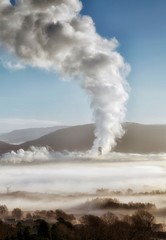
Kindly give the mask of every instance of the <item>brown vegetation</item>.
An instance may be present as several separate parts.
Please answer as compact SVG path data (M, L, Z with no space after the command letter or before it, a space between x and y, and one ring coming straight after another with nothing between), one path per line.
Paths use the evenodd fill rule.
M115 209L135 210L140 210L138 209L146 210L150 210L155 209L155 205L151 203L135 203L131 202L127 203L122 203L117 200L118 199L106 198L96 198L92 200L87 202L81 206L82 208L91 209L98 209L102 210Z
M0 208L2 211L3 221L0 221L0 239L3 240L139 240L166 239L166 235L161 224L156 224L154 216L149 212L145 210L140 210L136 211L133 215L127 215L121 218L117 216L110 212L105 213L101 217L92 215L84 215L77 219L73 214L68 214L61 210L40 211L30 212L23 215L23 212L17 208L12 211L12 217L9 213L6 206L0 206ZM117 201L112 201L115 206L120 205L124 205L116 200ZM132 207L135 206L131 204ZM140 206L142 206L140 202Z
M24 219L19 221L14 224L7 224L1 221L0 224L0 239L3 240L109 240L144 240L161 239L160 236L162 236L162 239L166 239L164 231L159 231L156 227L155 220L152 214L144 210L140 210L131 216L126 216L121 219L109 212L100 217L91 215L85 215L80 218L78 223L73 224L72 222L73 216L72 218L62 211L56 213L59 213L70 219L68 220L61 217L57 219L55 223L49 223L45 220L41 218L40 219L28 221Z

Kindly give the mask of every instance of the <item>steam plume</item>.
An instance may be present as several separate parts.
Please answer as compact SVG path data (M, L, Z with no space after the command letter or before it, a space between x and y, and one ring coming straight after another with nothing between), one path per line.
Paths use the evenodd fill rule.
M93 148L95 151L98 147L102 147L103 154L109 152L116 144L116 138L123 136L123 130L121 124L124 119L126 110L125 107L126 100L128 99L127 86L125 78L129 68L121 56L116 50L118 43L116 39L107 40L98 35L93 22L91 18L87 16L80 16L82 5L79 0L21 0L17 1L17 6L11 6L8 1L2 0L0 4L0 44L4 46L19 59L20 63L24 65L30 65L35 67L44 68L57 71L64 77L70 77L78 80L89 96L94 115L96 126L95 134L96 138Z

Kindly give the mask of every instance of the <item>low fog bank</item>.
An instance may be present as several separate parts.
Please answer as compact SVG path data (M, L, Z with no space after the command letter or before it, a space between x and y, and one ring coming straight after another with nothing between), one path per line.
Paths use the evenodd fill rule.
M92 151L80 152L71 152L67 151L57 152L53 151L51 148L47 147L37 147L31 146L27 151L20 149L16 151L12 151L4 154L0 157L0 164L12 164L33 163L41 163L60 162L63 160L74 162L78 162L83 160L84 162L95 161L101 161L103 162L108 161L113 163L114 162L121 162L154 161L165 161L166 159L166 153L150 154L144 154L126 153L122 153L112 152L108 154L104 155Z
M50 151L48 148L44 147L38 148L32 147L27 151L21 150L21 149L16 152L12 151L11 153L4 154L0 159L0 190L5 186L11 186L13 190L37 191L46 192L73 192L73 190L80 192L93 191L99 188L117 189L121 190L129 188L135 189L139 191L154 190L162 190L165 186L166 180L165 176L166 166L165 162L166 154L150 154L146 155L134 154L112 153L105 156L95 156L90 152L79 153L77 152L62 152L64 153Z
M66 151L62 153L53 151L45 147L38 148L32 147L27 151L21 150L5 154L0 158L0 194L1 204L5 204L11 209L16 207L20 207L24 210L59 209L59 208L79 214L90 212L95 214L99 214L105 210L87 206L80 208L88 201L92 201L96 198L115 198L124 203L135 202L140 202L145 204L149 203L154 204L158 210L154 213L158 216L162 218L165 211L159 210L165 208L166 184L166 166L165 161L166 157L166 153L145 155L136 154L112 153L105 156L95 156L90 152L72 152L70 153ZM127 209L122 209L126 214Z

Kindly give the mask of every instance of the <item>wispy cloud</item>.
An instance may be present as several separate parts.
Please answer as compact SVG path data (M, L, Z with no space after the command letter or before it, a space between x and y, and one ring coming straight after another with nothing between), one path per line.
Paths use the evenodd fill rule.
M13 71L16 70L20 70L25 68L25 66L20 63L15 62L17 63L15 63L11 61L4 61L3 64L4 67L8 69Z
M8 55L5 51L5 55L3 52L4 51L2 51L0 59L0 63L3 67L12 71L21 70L21 69L25 69L25 66L22 61L18 61L17 58L9 54L11 53L8 53Z

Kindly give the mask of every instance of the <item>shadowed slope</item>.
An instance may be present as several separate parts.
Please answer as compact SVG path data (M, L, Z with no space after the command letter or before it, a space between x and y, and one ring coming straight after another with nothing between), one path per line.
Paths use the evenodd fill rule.
M91 148L93 143L94 137L94 125L90 124L85 125L77 126L67 128L65 129L57 130L57 131L50 134L44 136L36 140L28 142L19 146L25 149L29 148L29 146L48 146L52 148L53 150L58 151L66 150L71 151L85 151Z
M12 150L18 150L19 149L18 146L13 145L0 141L0 155L4 153L8 152Z
M118 143L114 150L118 152L135 153L153 153L166 152L166 125L146 125L131 123L126 123L124 127L125 127L126 132L122 139L118 140ZM83 151L88 150L92 147L94 138L94 124L87 124L89 125L76 126L64 129L62 129L42 137L34 141L29 142L22 145L22 147L27 149L30 145L36 146L40 146L47 145L54 150L59 151L65 150L74 151Z
M134 153L157 153L166 152L166 125L145 125L133 123L127 123L125 127L126 131L126 132L122 139L119 140L116 149L115 147L115 151L119 152Z

